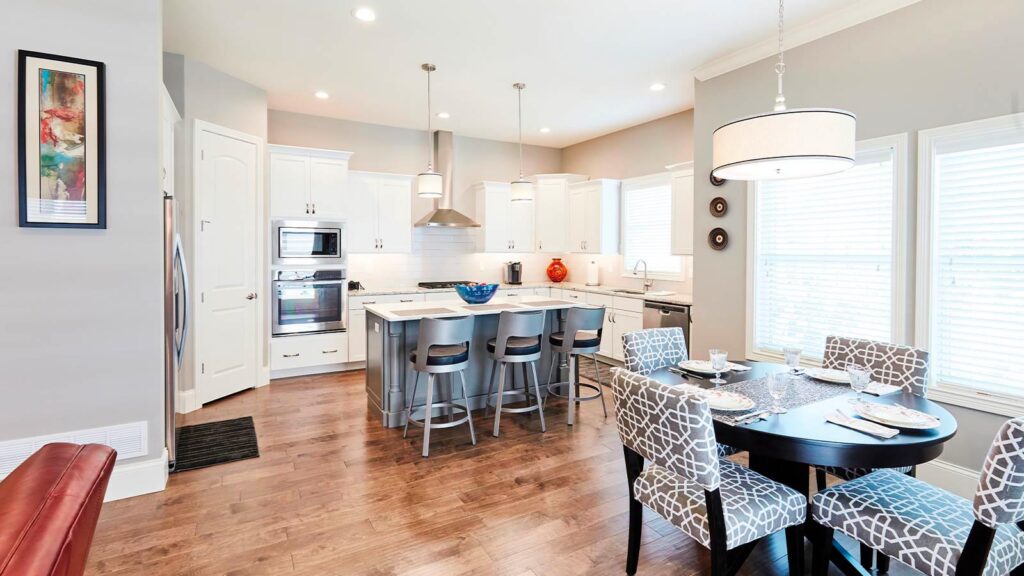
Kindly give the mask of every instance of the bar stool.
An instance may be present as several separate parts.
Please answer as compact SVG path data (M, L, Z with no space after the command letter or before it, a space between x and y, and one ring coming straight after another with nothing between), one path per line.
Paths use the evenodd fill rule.
M437 319L426 318L420 321L417 347L410 355L410 361L417 373L406 411L406 422L403 433L403 438L407 436L409 423L424 427L422 457L429 455L431 429L448 428L468 423L472 444L477 444L463 371L469 364L469 345L472 339L474 326L474 316ZM421 373L428 374L423 420L414 419L412 412ZM434 384L441 374L448 374L448 392L446 401L434 402ZM453 374L457 371L461 379L463 403L456 403L452 395ZM434 408L446 408L449 419L446 423L432 423ZM466 414L462 418L454 420L455 412Z
M553 354L548 377L548 394L568 399L568 425L574 425L576 405L579 402L600 399L606 418L607 414L596 354L600 347L605 308L603 306L590 308L577 307L569 309L564 332L554 332L550 335L549 340ZM592 355L597 373L598 385L579 383L578 378L578 359L579 355ZM551 376L556 361L563 355L568 356L569 382L553 382ZM588 396L580 396L580 387L595 391ZM568 387L568 392L564 394L559 392L560 387Z
M500 418L502 413L523 413L537 411L539 414L542 432L547 432L536 369L536 362L541 358L541 346L544 328L545 311L516 312L502 311L499 318L497 336L486 343L487 350L492 356L492 368L487 400L487 409L491 408L493 396L495 412L493 436L499 437ZM528 406L519 408L503 407L505 395L523 396ZM515 364L522 367L523 391L515 390ZM527 364L532 369L534 383L534 394L530 394ZM511 367L510 389L506 391L506 370ZM494 393L495 375L500 373L498 380L498 392ZM531 405L531 395L537 403Z

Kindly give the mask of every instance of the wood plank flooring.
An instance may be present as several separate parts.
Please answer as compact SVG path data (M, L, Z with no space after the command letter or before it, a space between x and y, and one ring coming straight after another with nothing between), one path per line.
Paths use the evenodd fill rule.
M597 402L584 403L575 428L566 427L565 402L553 401L546 412L549 431L542 435L536 415L503 415L501 438L489 435L491 419L477 413L478 444L472 447L465 427L434 431L430 459L421 459L421 429L410 429L409 440L368 418L362 371L279 380L261 389L243 392L183 417L185 425L253 415L262 457L173 475L165 492L105 504L90 556L88 575L283 575L306 576L357 575L448 575L551 576L624 574L627 526L627 502L623 461L609 395L609 419L604 419ZM639 573L645 575L692 575L708 573L708 552L652 513L646 521ZM786 575L785 541L780 535L758 546L740 574ZM894 566L893 576L909 573Z

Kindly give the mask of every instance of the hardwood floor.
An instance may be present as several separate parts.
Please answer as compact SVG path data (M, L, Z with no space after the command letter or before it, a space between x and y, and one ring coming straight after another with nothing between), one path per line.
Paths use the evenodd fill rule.
M584 403L575 428L566 427L565 402L553 401L546 411L549 432L542 435L536 415L503 415L501 438L492 438L482 412L476 418L478 445L471 446L466 428L434 431L430 459L420 458L421 429L410 429L410 439L368 418L361 371L284 380L219 401L183 418L189 424L253 415L259 439L260 458L172 475L165 492L105 504L90 555L89 575L211 575L215 574L358 575L442 575L489 574L509 576L624 575L627 522L627 500L622 452L611 413L606 421L597 402ZM708 573L708 552L652 513L646 520L639 575L687 575ZM758 547L739 574L786 575L785 544L781 534ZM894 566L890 574L908 573Z

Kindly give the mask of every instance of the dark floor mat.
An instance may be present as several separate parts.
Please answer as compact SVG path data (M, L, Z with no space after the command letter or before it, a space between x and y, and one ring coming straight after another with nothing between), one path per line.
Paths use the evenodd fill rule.
M184 426L176 430L177 450L174 472L180 472L235 461L259 457L257 438L252 417L248 416L235 419L194 425Z

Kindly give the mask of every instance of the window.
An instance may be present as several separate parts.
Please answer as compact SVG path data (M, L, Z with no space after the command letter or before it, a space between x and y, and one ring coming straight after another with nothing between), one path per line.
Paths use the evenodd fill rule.
M672 200L671 177L669 173L654 175L624 180L622 184L622 241L624 274L630 274L639 259L646 262L649 276L678 280L682 273L682 258L671 253Z
M799 346L807 358L822 359L826 337L831 334L893 342L902 340L903 239L901 217L905 191L903 166L905 135L858 143L856 165L843 173L814 178L758 182L751 188L748 260L748 357L778 354L784 346Z
M919 219L920 246L918 272L918 344L931 352L933 389L942 399L982 409L1003 405L996 412L1019 413L1024 395L1024 372L1008 368L1007 362L1018 362L1024 355L1024 127L1024 113L920 132ZM981 405L956 401L978 396L978 391L987 395ZM992 396L1016 397L1016 403L990 402Z

